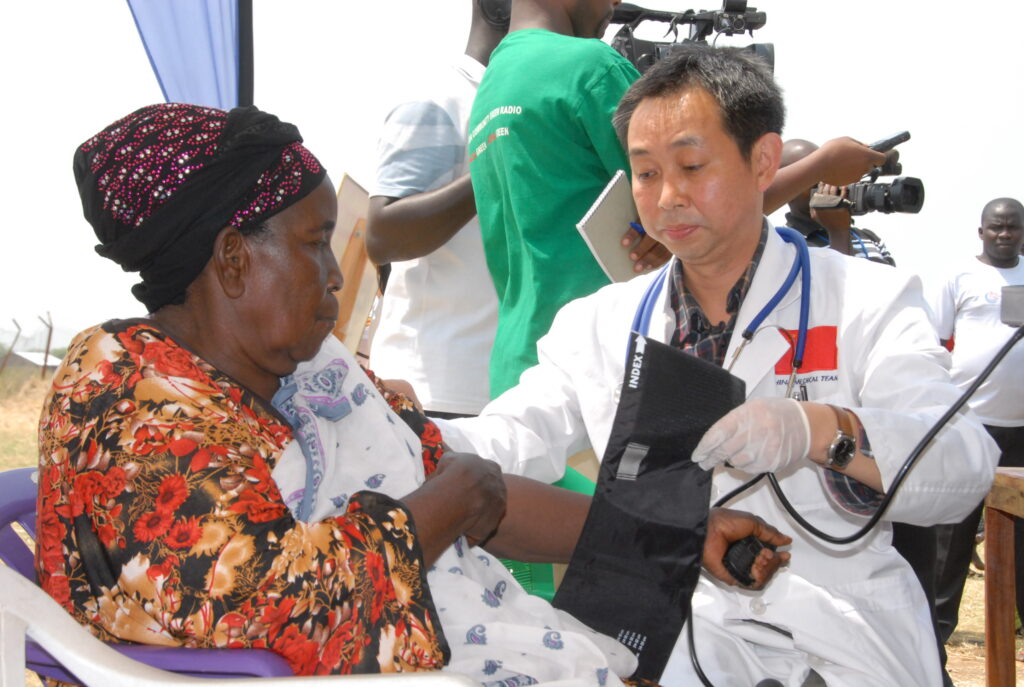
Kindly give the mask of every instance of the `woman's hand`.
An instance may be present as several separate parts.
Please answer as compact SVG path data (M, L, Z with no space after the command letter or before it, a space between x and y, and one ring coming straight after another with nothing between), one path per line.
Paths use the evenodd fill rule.
M751 535L764 543L769 543L777 547L785 546L791 543L791 538L782 534L757 516L742 511L720 508L712 508L709 513L707 532L703 554L703 567L716 578L731 585L740 585L724 566L723 559L730 544ZM787 552L780 552L765 548L757 555L750 573L755 582L749 589L761 589L771 578L779 566L789 561L791 555Z
M467 453L446 452L433 473L428 477L428 481L440 479L451 479L462 485L461 489L469 510L469 520L463 533L475 543L486 539L494 532L506 512L507 498L506 486L500 466L496 463Z
M403 379L381 379L380 382L386 391L403 395L409 400L418 411L423 412L423 407L417 396L413 387L409 382Z
M458 536L465 535L473 541L485 540L495 531L505 512L507 503L507 493L500 466L472 454L460 453L446 453L435 470L420 488L404 497L402 501L413 514L417 532L426 562L430 565Z

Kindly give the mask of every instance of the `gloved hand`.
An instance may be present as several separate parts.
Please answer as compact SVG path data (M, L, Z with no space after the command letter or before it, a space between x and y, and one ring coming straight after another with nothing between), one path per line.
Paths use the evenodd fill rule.
M753 474L777 471L790 464L805 458L810 450L810 425L801 404L796 400L785 398L754 398L729 412L711 427L698 444L691 459L706 471L728 461L731 466Z

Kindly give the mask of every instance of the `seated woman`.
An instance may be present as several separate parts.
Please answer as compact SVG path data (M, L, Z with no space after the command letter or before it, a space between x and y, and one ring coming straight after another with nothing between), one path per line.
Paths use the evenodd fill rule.
M572 678L576 684L602 684L609 672L628 676L635 665L629 651L523 592L505 570L472 543L485 540L490 551L537 559L567 561L586 515L587 499L521 478L504 477L494 463L466 454L444 456L435 427L396 398L395 402L417 429L419 437L383 405L385 392L348 361L306 381L328 387L347 377L352 392L343 398L280 386L302 361L313 359L333 328L342 278L329 244L337 212L333 188L319 162L302 146L296 128L252 107L228 111L166 103L141 109L103 130L77 149L74 167L86 217L95 229L101 254L142 277L132 291L151 313L144 319L111 321L76 336L54 380L41 417L37 565L42 587L102 639L200 647L266 647L282 655L299 675L449 669L509 685ZM271 473L294 436L309 420L310 402L322 413L358 418L359 431L337 445L310 449L350 463L362 482L330 506L331 513L300 522L290 513ZM719 561L727 543L751 533L780 546L789 540L756 519L722 510L710 522L704 562L710 571L729 580ZM754 571L762 583L787 556L765 553Z

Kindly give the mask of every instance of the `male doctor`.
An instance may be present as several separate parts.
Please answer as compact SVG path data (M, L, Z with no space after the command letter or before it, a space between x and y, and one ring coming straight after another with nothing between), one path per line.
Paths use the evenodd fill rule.
M741 334L781 287L798 253L762 217L762 199L780 163L784 106L770 74L752 55L689 45L657 63L624 95L614 119L631 161L633 193L645 229L675 255L666 271L615 284L565 306L538 345L539 364L523 373L519 384L489 404L479 418L440 424L448 445L498 460L506 471L551 481L561 477L566 457L590 445L602 456L610 433L622 380L627 339L640 300L652 281L665 280L652 312L649 335L730 369L745 382L748 400L709 429L692 458L713 471L713 501L762 472L773 472L798 513L831 534L849 535L866 521L915 444L959 394L948 378L949 359L927 321L917 277L824 249L811 249L809 295L797 279L743 347ZM962 520L991 485L997 449L974 417L965 412L950 423L910 473L879 526L854 544L834 545L818 540L795 523L763 480L730 503L764 518L793 539L791 562L760 593L722 585L704 574L692 599L696 652L705 673L716 687L748 686L772 677L787 685L940 685L937 650L925 598L910 568L891 546L891 520L924 525ZM660 683L667 685L697 685L684 638L679 641ZM810 318L805 357L787 396L802 295L809 296ZM687 393L687 379L679 379L679 393Z

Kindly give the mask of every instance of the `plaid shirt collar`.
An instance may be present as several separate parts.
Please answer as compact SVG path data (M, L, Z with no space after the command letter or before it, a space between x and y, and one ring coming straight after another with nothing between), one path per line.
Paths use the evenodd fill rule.
M683 267L681 261L675 260L670 273L670 303L676 319L676 325L670 344L685 352L722 366L735 323L737 314L745 297L762 256L767 241L769 225L766 220L763 224L759 242L748 267L727 295L727 310L730 319L712 326L697 300L686 290L683 278Z

